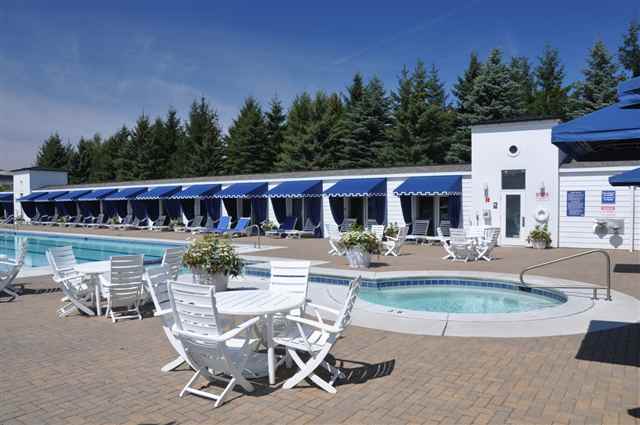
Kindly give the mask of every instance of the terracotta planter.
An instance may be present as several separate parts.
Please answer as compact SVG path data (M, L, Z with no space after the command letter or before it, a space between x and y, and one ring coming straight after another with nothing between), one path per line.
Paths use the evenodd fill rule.
M533 249L546 249L547 245L546 241L542 240L533 240L531 241Z
M192 269L193 283L198 284L213 286L215 287L216 292L226 291L228 287L228 283L229 277L222 273L218 273L212 274L200 270Z
M370 254L362 249L355 247L347 249L346 254L350 267L358 269L368 268L370 265Z

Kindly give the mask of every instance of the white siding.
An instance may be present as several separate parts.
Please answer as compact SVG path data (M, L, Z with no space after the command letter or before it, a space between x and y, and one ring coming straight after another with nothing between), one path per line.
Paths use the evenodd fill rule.
M464 176L462 180L462 218L459 227L464 227L468 225L475 220L473 210L473 198L472 194L473 186L471 176Z
M273 209L272 200L272 198L268 198L267 202L268 206L267 215L267 220L269 220L275 223L277 223L277 218L275 213ZM268 188L269 191L279 185L277 184L270 184L269 183Z
M406 180L405 178L395 178L387 180L387 207L386 224L397 223L400 227L406 224L404 220L400 201L400 197L397 196L393 193L396 188Z
M632 210L632 189L624 187L613 187L609 185L608 178L612 175L619 173L619 171L603 171L592 172L560 172L560 200L559 204L560 224L559 243L561 247L620 249L630 249L633 229ZM624 219L624 228L618 237L610 233L606 235L597 235L594 231L594 220L600 218ZM585 215L581 217L567 217L567 191L585 191ZM601 209L601 194L603 190L616 190L615 214L602 214ZM640 214L636 203L636 227L638 227L638 218ZM636 236L640 231L636 229Z
M331 211L329 201L329 197L323 195L322 206L322 213L323 221L324 225L339 225L339 223L335 223ZM337 181L324 182L324 180L322 184L323 186L323 192L327 190L334 185ZM326 235L326 231L322 234Z

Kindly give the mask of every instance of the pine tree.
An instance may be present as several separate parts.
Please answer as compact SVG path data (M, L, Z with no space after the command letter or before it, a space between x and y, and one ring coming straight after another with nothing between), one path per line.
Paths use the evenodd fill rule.
M632 77L636 77L640 76L640 44L639 40L640 28L640 24L637 20L633 20L629 25L627 32L624 36L623 45L619 47L619 61L627 71L629 71Z
M493 49L487 60L482 66L479 74L475 80L473 88L468 98L469 114L471 123L481 121L507 119L522 116L525 111L520 96L520 89L512 77L509 67L502 62L502 52L498 49Z
M153 138L153 128L148 116L143 113L138 119L135 126L131 132L131 149L136 153L132 156L133 160L128 162L130 167L132 167L131 174L135 179L150 179L155 177L157 167L155 159L157 152Z
M535 84L534 78L528 58L523 56L516 57L513 57L510 64L511 79L516 83L517 88L516 88L518 108L522 110L523 114L530 116L534 114Z
M284 140L282 144L277 163L277 169L283 171L290 171L305 170L309 169L315 153L312 146L309 146L311 142L311 129L314 117L313 105L313 101L309 93L304 92L294 99L287 115L287 127L284 133Z
M566 114L568 87L563 87L565 75L564 68L560 61L558 50L547 45L544 50L542 56L538 58L539 62L535 70L535 77L536 91L534 103L534 109L536 115L543 116L564 118Z
M68 169L70 165L70 156L71 150L69 146L64 146L58 133L53 133L41 145L37 154L35 165L41 167L64 170Z
M163 120L158 117L153 124L149 126L149 119L146 120L145 134L140 135L140 139L138 141L139 125L134 129L134 141L139 147L138 161L139 179L156 179L163 178L169 163L170 154L165 147L165 128Z
M118 180L121 175L120 167L123 165L121 159L124 149L129 137L129 131L124 125L120 130L103 142L97 155L95 181L100 182L106 182Z
M411 128L410 109L413 91L413 85L409 71L405 65L401 71L398 81L398 87L397 91L391 93L392 124L389 130L389 142L386 146L380 153L381 160L390 165L405 165L409 163L411 147Z
M469 100L470 96L475 84L476 79L480 73L482 65L478 58L477 53L471 52L469 64L463 75L459 77L452 90L457 100L457 111L462 114L467 113L473 108L470 107Z
M132 140L132 132L124 126L123 126L115 136L115 140L114 147L117 147L117 153L115 157L116 173L116 180L123 181L133 180L137 178L137 154L138 156L137 148Z
M168 163L165 169L164 177L181 177L185 175L184 171L186 167L186 160L190 157L186 150L184 129L175 109L170 108L164 121L164 145L167 153L169 154Z
M95 181L95 173L97 162L97 157L101 142L100 136L96 134L92 139L87 139L81 138L72 156L71 165L69 172L69 179L70 183L75 184L89 183Z
M267 171L275 171L277 162L284 143L284 139L287 126L286 123L286 115L281 101L276 96L270 100L270 109L265 114L265 121L267 136L267 145L269 149L268 156L269 167Z
M332 131L340 121L343 110L343 105L339 95L334 93L320 100L318 94L314 103L314 113L315 117L311 133L314 141L314 145L317 150L312 163L312 169L334 169L339 167L335 159L340 157L342 146L333 143L337 140L331 138Z
M271 150L267 143L267 131L262 111L260 105L253 97L249 97L245 101L238 115L229 129L229 134L227 138L227 169L230 174L259 173L264 172L269 169L272 164L270 161Z
M570 103L571 113L571 117L577 117L591 112L613 103L617 101L617 85L622 79L618 72L618 68L611 55L602 41L598 40L591 49L587 61L587 68L583 69L584 80L574 84L575 89L572 94Z
M189 176L195 176L218 175L224 173L224 152L220 126L218 116L216 111L212 109L204 97L198 102L194 101L191 106L189 117L185 131L185 149L188 154L188 160L184 171L184 175Z

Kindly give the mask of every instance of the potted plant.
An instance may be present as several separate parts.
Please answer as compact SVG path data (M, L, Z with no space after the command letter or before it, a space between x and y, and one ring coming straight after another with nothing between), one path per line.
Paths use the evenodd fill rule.
M399 232L399 227L397 223L390 223L384 232L384 236L387 237L392 238L396 238Z
M277 229L278 227L275 223L269 220L265 220L261 225L261 228L263 232L267 232L272 231Z
M352 230L342 234L339 241L346 249L346 256L349 262L350 267L355 268L368 268L370 264L370 254L379 254L381 249L380 242L374 234L360 230Z
M548 230L548 226L545 224L544 226L536 225L534 229L530 231L529 236L528 234L527 242L531 244L533 248L538 249L545 249L550 245L552 241L550 232Z
M229 276L236 277L242 272L243 265L242 261L231 244L212 235L207 235L191 242L183 258L183 262L191 271L193 275L193 281L196 283L215 286L216 291L223 291L227 289Z

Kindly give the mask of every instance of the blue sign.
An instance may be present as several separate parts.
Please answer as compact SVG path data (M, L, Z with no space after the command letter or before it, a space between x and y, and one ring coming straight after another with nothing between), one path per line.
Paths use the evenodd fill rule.
M615 204L616 202L616 191L614 190L607 190L601 192L601 203L604 204Z
M585 191L567 191L567 211L566 215L569 217L581 217L585 216Z

